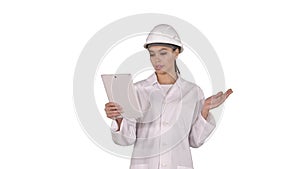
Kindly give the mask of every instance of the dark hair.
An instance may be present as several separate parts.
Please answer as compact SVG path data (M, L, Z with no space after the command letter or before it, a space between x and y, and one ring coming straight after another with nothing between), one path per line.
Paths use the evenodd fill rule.
M174 61L175 67L175 73L176 71L179 75L180 73L180 71L177 65L176 60ZM172 48L174 52L177 48L180 52L180 50L181 48L179 46L173 45L172 44L173 47Z
M165 43L150 43L152 44L148 44L147 43L146 48L149 48L151 46L164 46L172 48L174 52L177 48L178 48L180 52L181 48L182 47L173 44Z
M175 63L174 62L175 66L175 73L176 71L179 75L180 73L180 71L177 65L176 60L174 61Z

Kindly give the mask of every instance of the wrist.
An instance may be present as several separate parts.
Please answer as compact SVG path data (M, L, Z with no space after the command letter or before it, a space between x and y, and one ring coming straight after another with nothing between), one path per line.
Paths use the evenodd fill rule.
M118 125L118 127L117 131L121 130L120 129L120 128L123 118L118 118L116 119L115 119Z
M209 112L209 110L202 110L201 113L202 117L206 120L208 116Z

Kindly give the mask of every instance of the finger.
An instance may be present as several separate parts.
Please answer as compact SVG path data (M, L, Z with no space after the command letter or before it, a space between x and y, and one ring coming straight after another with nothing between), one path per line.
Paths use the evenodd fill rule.
M123 109L122 108L120 105L116 105L112 108L119 110Z
M223 92L219 92L218 94L214 95L212 99L212 103L219 102L220 99L222 98Z
M226 100L227 96L227 94L225 92L221 97L219 105L220 104L221 104Z
M115 102L111 102L107 103L107 106L119 106L119 104Z
M115 110L116 111L110 111L105 114L121 114L123 112L119 111Z
M112 116L121 115L121 113L119 112L110 112L106 114L108 115L106 116Z
M106 106L105 111L109 111L116 110L118 108L116 107L107 107Z
M122 116L119 114L110 114L106 116L109 118L115 117L119 116Z
M232 89L228 89L225 93L221 92L219 92L210 99L212 100L206 100L208 101L208 105L206 105L210 108L208 109L212 109L215 108L219 106L226 100L229 95L233 93Z
M210 109L212 109L219 106L221 104L226 100L226 94L225 93L213 99L210 106Z
M219 97L224 93L221 91L219 92L214 96Z
M223 94L223 92L218 92L217 94L212 96L212 100L216 101L216 100L220 99L220 98Z
M108 111L119 110L117 111L122 111L123 110L122 107L118 107L117 106L113 107L108 107L106 108Z
M106 106L110 106L114 105L114 102L109 102L104 105Z
M120 116L120 114L111 114L107 115L108 118L112 118L115 117Z
M110 111L117 110L122 111L123 110L122 107L118 106L113 106L111 107L106 107L105 110Z
M220 92L216 95L215 100L217 102L222 101L220 102L224 102L229 95L233 92L231 89L228 89L225 93L221 92Z
M223 103L224 103L227 98L227 93L225 93L222 95L217 99L215 101L212 106L214 108L219 106Z
M109 113L122 113L122 111L118 110L111 110L113 111L109 111Z
M106 106L108 107L112 107L116 106L116 103L112 102L109 102L109 104L108 102Z
M231 94L233 93L232 89L228 89L226 92L226 98Z

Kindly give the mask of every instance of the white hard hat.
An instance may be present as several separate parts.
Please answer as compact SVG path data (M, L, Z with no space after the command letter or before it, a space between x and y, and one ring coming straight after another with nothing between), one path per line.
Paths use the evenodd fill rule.
M159 24L152 29L148 36L144 45L145 48L148 48L148 45L153 44L168 44L175 45L179 47L180 47L180 54L183 50L183 46L181 42L180 38L178 34L172 26L165 24Z

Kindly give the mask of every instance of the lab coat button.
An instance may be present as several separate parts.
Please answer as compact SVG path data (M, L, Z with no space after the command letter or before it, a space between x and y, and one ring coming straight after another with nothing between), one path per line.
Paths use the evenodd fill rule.
M163 124L165 126L167 126L169 123L166 121L164 121Z

